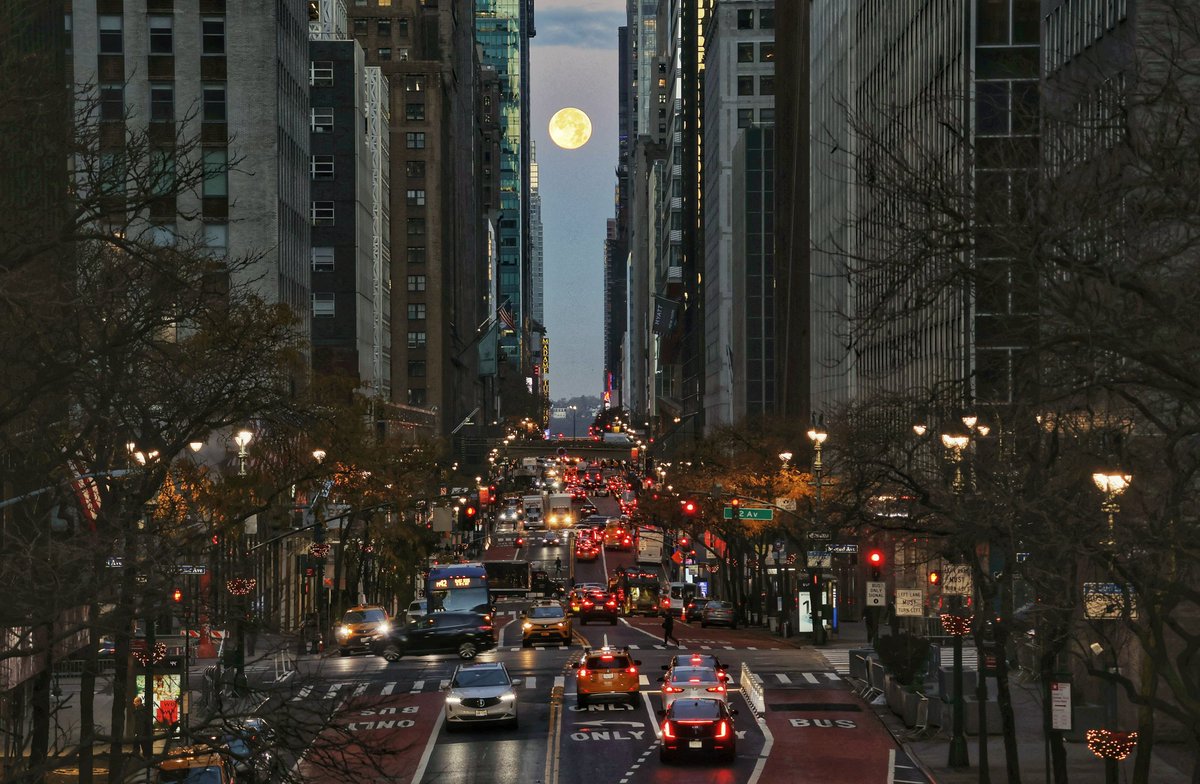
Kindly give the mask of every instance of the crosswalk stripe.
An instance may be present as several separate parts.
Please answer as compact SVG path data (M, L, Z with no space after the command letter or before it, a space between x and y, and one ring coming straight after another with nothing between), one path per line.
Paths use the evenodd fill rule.
M525 688L532 689L536 688L536 676L527 676L523 681L522 686Z
M649 686L649 678L645 675L639 675L639 685L644 686Z
M384 696L392 694L393 690L397 684L396 682L389 682L382 688L381 693Z
M665 646L656 644L652 647L657 650L665 650Z
M354 697L358 697L365 693L369 685L366 681L358 685L355 689L352 695Z
M783 684L789 684L793 681L786 675L782 673L776 673L776 678Z
M809 672L803 672L802 675L805 680L810 683L814 684L818 683L818 679L813 673Z
M724 646L724 649L727 650L734 650L736 649L732 646Z
M324 699L333 699L337 694L339 690L347 684L341 683L337 683L335 684L331 684L327 694L325 694Z
M706 645L702 645L699 647L703 650L712 650L712 646Z
M307 697L311 693L312 689L312 685L304 685L299 691L296 695L291 698L291 701L298 701Z
M554 679L554 688L565 688L565 676L556 676Z
M748 645L747 650L757 651L759 649L758 648L753 646L749 646Z
M627 647L631 650L640 650L640 646L636 645L630 645Z
M424 688L425 680L418 680L413 683L410 693L418 693Z

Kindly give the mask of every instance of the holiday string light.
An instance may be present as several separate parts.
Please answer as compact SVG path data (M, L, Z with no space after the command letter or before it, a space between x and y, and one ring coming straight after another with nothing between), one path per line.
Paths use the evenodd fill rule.
M971 620L970 618L948 613L943 613L940 617L941 624L943 629L948 635L958 637L965 636L970 633L971 627Z
M1090 729L1085 732L1088 749L1099 758L1104 759L1125 760L1137 746L1137 731L1122 732L1103 729Z
M794 564L797 559L797 555L794 553L792 553L787 556L786 561L787 564Z
M256 578L250 578L237 577L231 578L227 581L227 589L230 594L236 596L247 596L255 589L257 582Z
M329 553L331 549L331 545L327 543L312 543L309 548L309 554L318 558L325 558Z
M149 653L144 650L137 650L133 651L133 656L144 666L151 664L157 664L163 661L167 655L167 645L163 642L156 642L153 648Z

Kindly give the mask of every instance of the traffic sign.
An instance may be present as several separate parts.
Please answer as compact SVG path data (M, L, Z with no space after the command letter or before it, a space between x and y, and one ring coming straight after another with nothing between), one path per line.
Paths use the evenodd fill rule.
M775 505L781 509L794 512L797 508L797 502L795 498L783 497L776 497L775 501Z
M896 590L896 606L895 615L900 616L919 617L923 615L923 594L921 590Z
M832 537L831 533L827 531L810 531L808 535L809 539L826 541L831 539Z
M858 545L853 543L835 543L827 545L827 549L834 553L851 554L856 554L858 551Z
M773 520L773 510L769 508L754 508L738 507L738 519L743 520L768 521ZM723 507L723 519L733 519L733 507Z
M886 583L881 581L868 581L866 584L866 606L871 607L883 607L886 603Z
M943 578L943 594L952 595L971 596L973 592L973 583L970 566L966 565L953 565L945 567Z
M1086 619L1121 619L1124 615L1127 592L1130 600L1129 615L1131 619L1137 619L1137 606L1136 599L1131 588L1127 590L1117 583L1085 582L1083 586L1083 595L1085 614Z
M810 568L832 568L832 557L830 552L826 551L809 551L807 555L807 566Z

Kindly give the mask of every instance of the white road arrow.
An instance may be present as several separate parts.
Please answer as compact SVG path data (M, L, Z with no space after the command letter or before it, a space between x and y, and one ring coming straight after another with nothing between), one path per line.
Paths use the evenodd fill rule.
M593 721L579 722L579 726L616 726L643 727L646 725L640 722L624 721L596 720Z

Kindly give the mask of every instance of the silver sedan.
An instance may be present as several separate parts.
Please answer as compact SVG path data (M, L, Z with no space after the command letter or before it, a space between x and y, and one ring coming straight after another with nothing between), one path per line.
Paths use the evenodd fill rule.
M480 723L502 723L511 728L518 727L518 701L511 679L503 663L480 663L461 666L457 668L447 690L444 727L449 732L465 724Z

